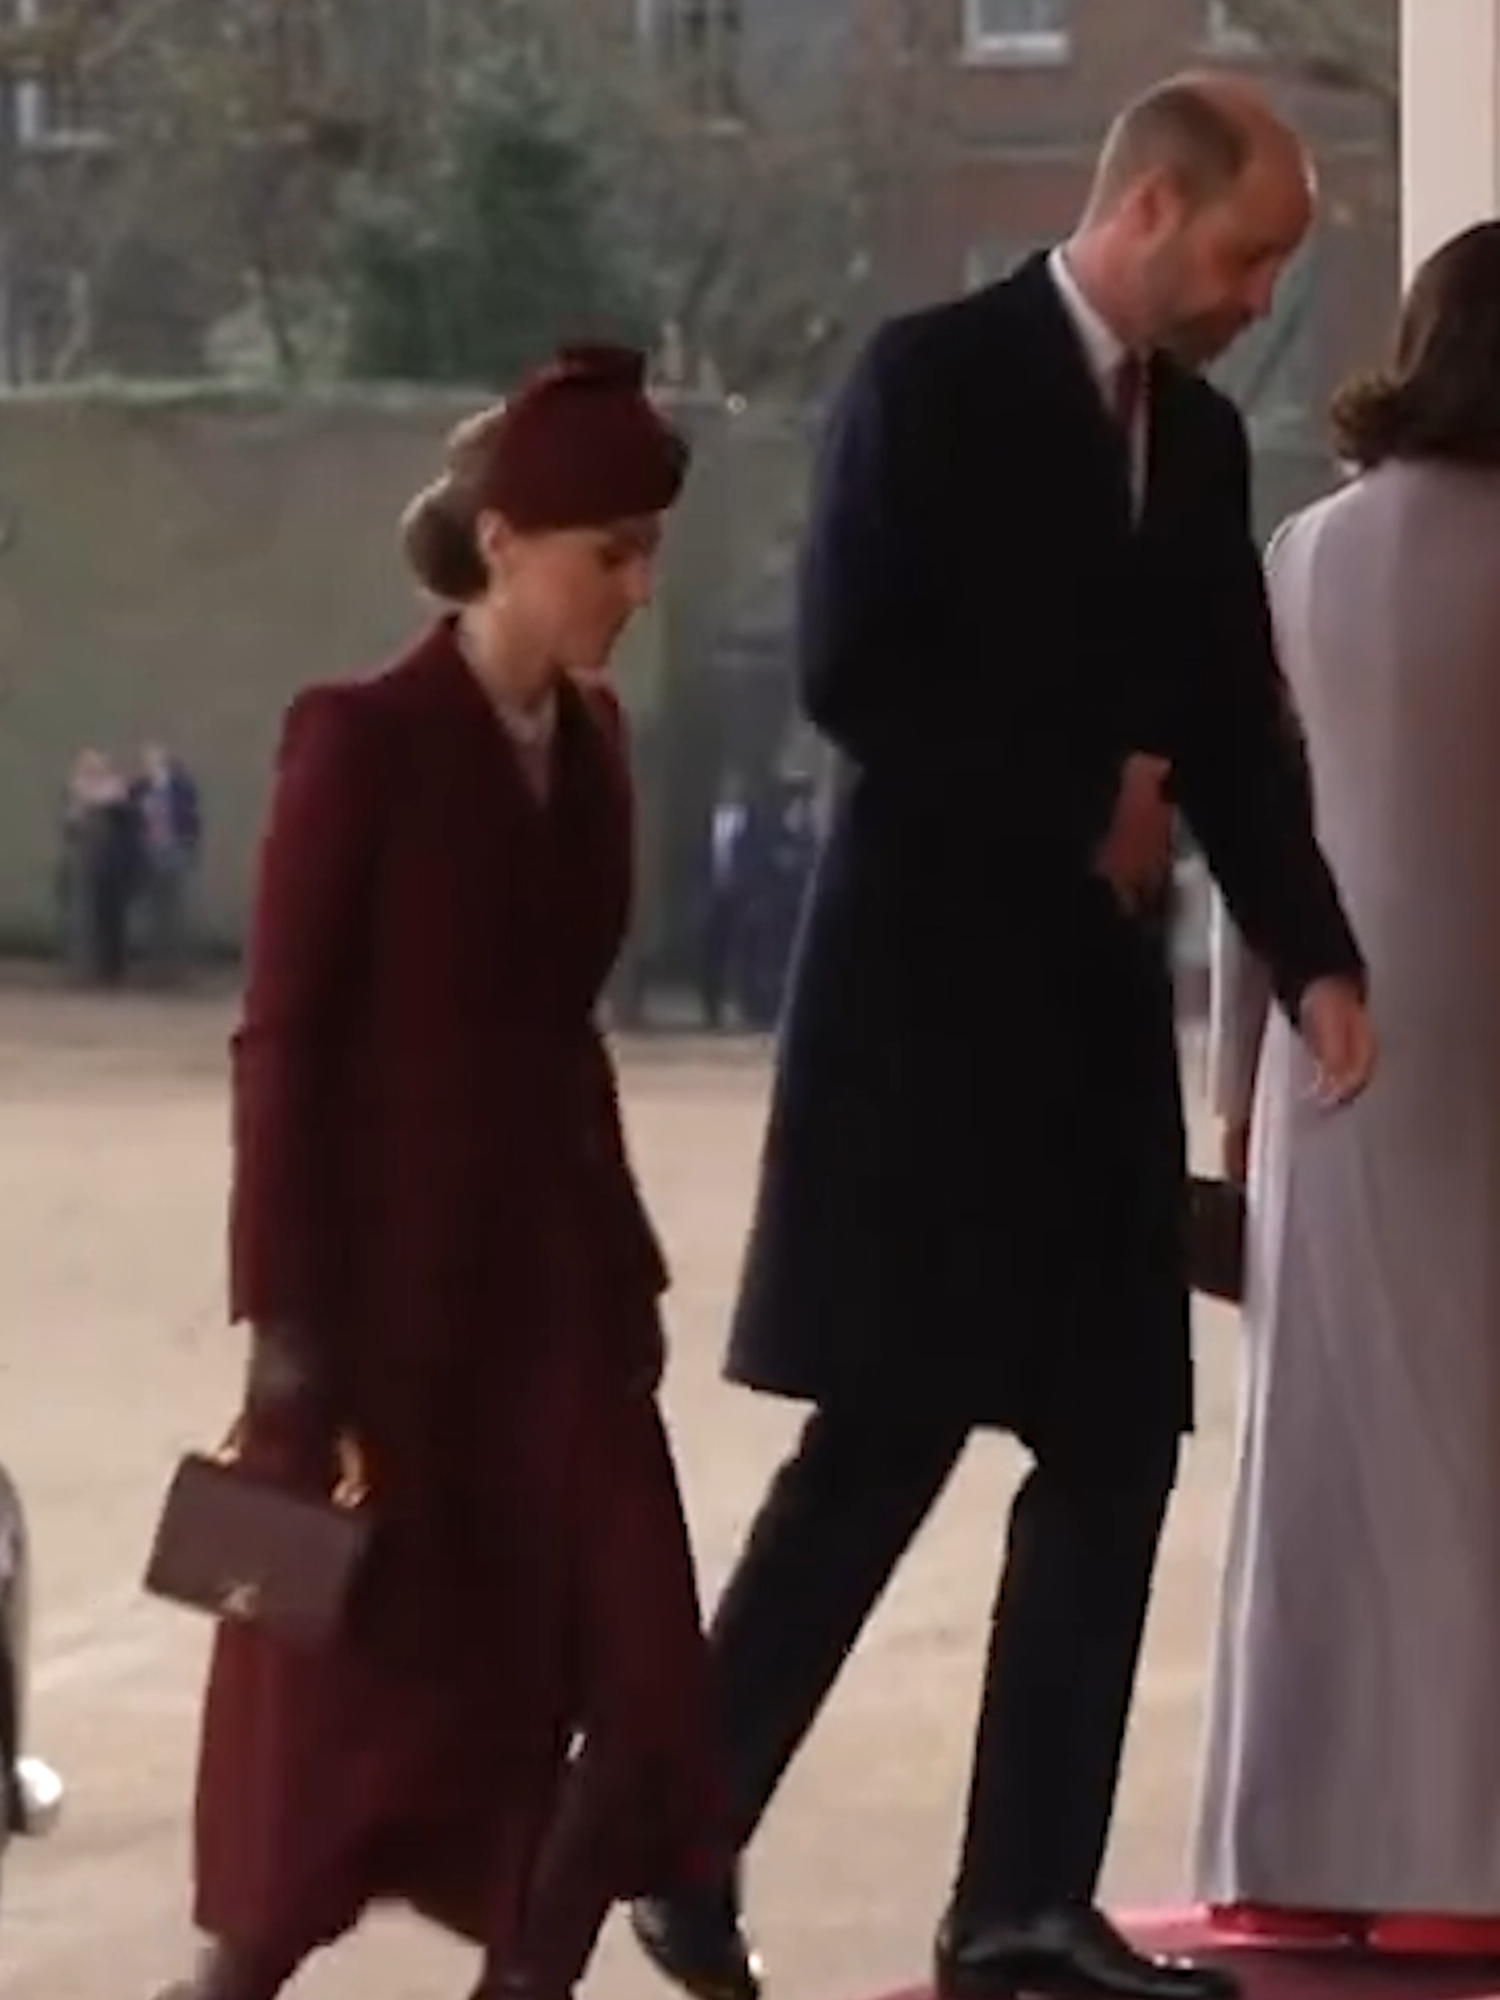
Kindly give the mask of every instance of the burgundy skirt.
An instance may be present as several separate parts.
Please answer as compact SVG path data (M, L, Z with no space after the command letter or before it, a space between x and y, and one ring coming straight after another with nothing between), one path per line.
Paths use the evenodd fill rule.
M292 1966L351 1927L372 1901L399 1900L504 1955L512 1948L533 1863L580 1733L614 1816L615 1895L623 1898L715 1872L721 1855L719 1795L712 1743L707 1665L693 1564L672 1457L656 1400L599 1350L597 1326L556 1327L524 1381L497 1382L493 1400L476 1390L447 1460L428 1479L425 1499L387 1515L374 1482L380 1538L365 1604L346 1645L323 1653L295 1650L245 1625L224 1625L216 1636L204 1708L196 1806L196 1921L204 1932L260 1960Z

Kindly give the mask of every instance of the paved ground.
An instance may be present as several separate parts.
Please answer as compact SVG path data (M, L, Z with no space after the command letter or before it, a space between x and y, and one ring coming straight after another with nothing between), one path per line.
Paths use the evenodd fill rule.
M221 1325L220 1262L224 1167L223 1011L210 1003L103 1005L37 994L0 994L0 1451L24 1481L32 1510L40 1574L37 1738L71 1778L71 1816L51 1843L21 1852L9 1878L0 1937L0 1978L8 2000L144 2000L185 1954L185 1819L203 1633L191 1619L142 1602L135 1584L162 1485L177 1451L211 1436L227 1409L241 1356ZM997 1443L976 1450L882 1612L769 1826L753 1870L753 1904L781 2000L838 2000L881 1991L921 1970L953 1847L986 1613L1015 1459ZM716 1381L720 1327L745 1222L765 1072L753 1050L654 1045L626 1063L635 1147L678 1268L672 1403L709 1590L794 1419ZM1204 1316L1205 1427L1174 1514L1136 1720L1111 1878L1119 1898L1169 1897L1179 1884L1227 1459L1233 1328L1221 1315ZM309 1971L298 1993L339 2000L461 2000L466 1958L408 1922L386 1919ZM638 2000L658 1991L617 1936L606 1943L594 1990Z

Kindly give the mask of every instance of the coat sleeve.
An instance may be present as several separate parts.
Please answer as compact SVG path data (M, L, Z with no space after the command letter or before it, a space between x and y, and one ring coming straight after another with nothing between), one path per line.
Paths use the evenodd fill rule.
M612 1236L621 1248L627 1285L653 1302L669 1288L670 1276L666 1258L644 1202L628 1151L615 1066L602 1033L591 1036L588 1052L590 1087L587 1095L590 1132L613 1188ZM633 796L631 780L629 731L623 705L612 687L594 680L583 687L584 697L603 739L612 763L611 775L620 788L621 811L620 838L627 851L633 846ZM629 920L628 882L619 916L621 928ZM653 1340L660 1337L653 1314L647 1320Z
M982 699L934 697L935 668L966 658L951 600L951 550L947 528L954 515L953 456L946 443L957 420L941 354L932 350L930 326L909 320L888 323L867 346L832 414L816 469L800 578L798 660L803 701L810 719L852 762L890 789L904 789L923 807L949 810L980 798L987 818L1007 838L1086 866L1106 834L1118 788L1120 757L1108 747L1090 746L1055 688L999 658L975 662Z
M1201 579L1207 634L1203 698L1181 745L1174 772L1178 797L1245 943L1268 966L1277 996L1292 1013L1309 983L1330 975L1365 981L1362 957L1316 834L1312 777L1306 749L1278 661L1264 572L1251 532L1249 446L1238 415L1225 410L1225 454L1230 493L1207 570Z
M284 727L269 818L261 848L249 943L247 984L241 1021L232 1043L232 1180L230 1222L230 1311L236 1321L288 1321L316 1335L326 1295L321 1258L331 1235L330 1182L325 1167L330 1124L328 1096L365 909L377 795L371 775L360 689L349 687L311 689L291 706Z

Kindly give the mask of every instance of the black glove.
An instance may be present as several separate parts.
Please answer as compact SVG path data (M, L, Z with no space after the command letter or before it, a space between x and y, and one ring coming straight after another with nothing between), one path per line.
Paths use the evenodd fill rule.
M255 1471L316 1493L326 1490L335 1475L339 1422L332 1387L323 1358L304 1332L286 1323L263 1323L252 1328L244 1399L244 1461Z
M328 1404L327 1372L309 1336L288 1322L259 1323L251 1329L245 1397L247 1409L252 1413L278 1414L295 1406L314 1408Z

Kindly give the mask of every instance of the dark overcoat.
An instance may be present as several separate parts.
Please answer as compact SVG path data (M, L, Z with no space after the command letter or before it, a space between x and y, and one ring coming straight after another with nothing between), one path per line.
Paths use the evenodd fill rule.
M231 1304L236 1320L294 1324L321 1350L343 1422L367 1453L378 1540L347 1645L299 1652L245 1626L219 1632L204 1717L197 1814L197 1915L202 1928L263 1960L289 1964L347 1927L372 1898L404 1898L504 1951L575 1729L589 1730L620 1818L613 1842L617 1893L676 1876L706 1838L711 1800L704 1672L692 1565L656 1396L664 1266L627 1163L610 1064L593 1008L623 936L630 901L631 799L617 711L607 696L563 689L549 800L529 791L515 751L442 623L391 669L365 682L315 688L294 704L285 732L255 911L244 1016L235 1041ZM301 1447L263 1426L251 1452L279 1473Z
M1359 956L1319 847L1288 734L1250 516L1248 447L1239 414L1212 386L1163 357L1149 371L1149 485L1139 516L1132 511L1127 454L1042 258L982 294L886 324L868 347L834 412L818 470L801 582L799 675L807 712L844 755L846 776L807 911L781 1043L759 1194L727 1364L733 1380L800 1399L938 1409L976 1424L1086 1437L1116 1427L1190 1428L1192 1401L1184 1248L1184 1147L1168 953L1163 926L1125 917L1094 867L1126 756L1142 750L1171 759L1176 796L1243 930L1274 966L1287 1001L1320 974L1359 973Z

